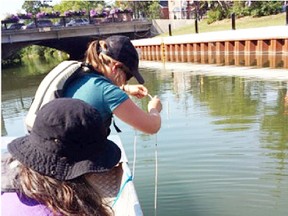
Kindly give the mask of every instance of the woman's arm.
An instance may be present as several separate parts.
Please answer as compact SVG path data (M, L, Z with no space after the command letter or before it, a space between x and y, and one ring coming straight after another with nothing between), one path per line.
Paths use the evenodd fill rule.
M124 85L123 85L119 88L121 89L129 95L137 97L139 99L143 98L143 97L147 96L148 92L147 88L143 85L137 84L129 85L131 84L126 84Z
M131 99L128 99L118 106L113 112L117 117L126 123L130 125L136 129L149 134L153 134L158 132L161 126L161 117L159 112L162 110L162 105L159 99L160 98L155 97L149 102L148 107L148 113L139 108Z

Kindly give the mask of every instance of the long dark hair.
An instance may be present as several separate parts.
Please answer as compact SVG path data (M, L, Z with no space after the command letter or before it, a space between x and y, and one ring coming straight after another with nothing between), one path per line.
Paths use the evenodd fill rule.
M84 175L69 181L60 181L56 179L46 176L44 176L21 164L20 163L19 167L18 183L18 187L20 194L23 194L45 205L52 211L54 215L59 215L70 216L74 215L81 216L104 216L113 215L113 210L108 206L103 203L101 197L97 191L91 186Z

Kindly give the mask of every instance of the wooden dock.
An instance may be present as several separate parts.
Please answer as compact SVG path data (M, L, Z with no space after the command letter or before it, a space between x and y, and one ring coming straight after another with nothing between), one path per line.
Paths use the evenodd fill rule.
M274 68L281 68L288 69L288 26L274 26L272 27L268 27L248 29L213 32L205 33L181 35L177 36L159 37L145 39L135 40L132 42L139 52L140 60L170 62L187 62L205 64L227 65L242 66L250 66Z

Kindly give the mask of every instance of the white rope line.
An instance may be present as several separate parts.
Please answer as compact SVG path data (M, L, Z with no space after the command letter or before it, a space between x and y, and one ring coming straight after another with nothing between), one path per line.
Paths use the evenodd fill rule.
M136 152L137 138L137 130L135 130L134 141L134 145L133 143L134 148L133 151L134 149L133 158L134 156L133 160L132 175L133 180L135 178L135 174L136 160L136 155L137 157Z
M152 101L153 97L149 94L147 94Z
M158 154L157 147L158 149L157 138L157 133L155 136L155 186L154 201L155 216L157 215L157 205L158 189Z

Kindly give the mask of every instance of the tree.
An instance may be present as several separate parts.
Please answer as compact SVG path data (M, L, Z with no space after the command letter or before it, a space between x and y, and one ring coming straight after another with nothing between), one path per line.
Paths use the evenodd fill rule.
M41 1L25 1L22 6L22 10L23 8L27 13L38 14L36 13L40 12L41 7L42 5Z
M63 0L58 4L54 5L54 7L53 7L55 11L60 11L58 12L64 13L65 11L72 10L77 11L86 9L88 13L91 9L94 9L100 6L102 7L105 5L105 1L63 1Z
M158 11L156 4L157 5L159 5L159 1L158 0L146 1L132 1L134 0L128 1L116 0L115 2L115 6L121 8L132 8L133 10L134 16L135 18L144 17L144 18L149 17L149 18L157 15L155 14L157 13L160 15L159 9ZM154 6L150 6L154 4ZM160 9L160 6L159 7Z
M150 14L149 18L152 19L158 19L160 18L161 10L160 5L158 0L154 0L150 5L148 9L149 14Z
M207 13L208 18L208 22L209 24L218 20L221 20L226 18L230 18L232 12L233 12L238 16L257 16L257 17L280 13L282 9L284 3L280 1L221 1L217 0L219 1L208 1L209 6L209 10Z

